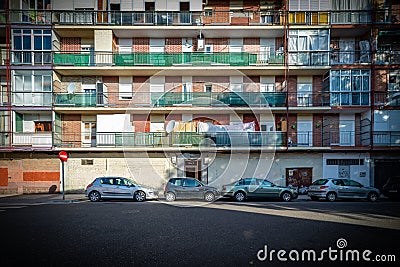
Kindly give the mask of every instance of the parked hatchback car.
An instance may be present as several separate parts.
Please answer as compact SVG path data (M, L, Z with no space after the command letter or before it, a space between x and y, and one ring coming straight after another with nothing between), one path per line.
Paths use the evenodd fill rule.
M398 199L400 198L400 176L393 176L395 177L390 177L384 185L382 189L382 193L387 197L395 199L395 198Z
M333 202L337 199L366 199L370 201L374 201L378 200L380 193L378 189L373 187L367 187L356 181L350 179L336 178L338 179L330 178L326 178L324 179L319 179L313 182L311 186L309 187L308 196L310 196L311 200L317 200L320 198L324 198L329 201Z
M139 202L141 202L147 199L157 199L158 195L155 189L138 184L134 181L130 179L122 177L113 177L100 177L96 178L93 182L88 185L85 190L85 194L91 201L96 202L102 199L109 199L113 198L120 199L133 199Z
M177 199L203 199L206 201L210 202L216 199L221 194L217 188L205 185L198 180L193 178L183 178L173 178L169 180L164 189L164 194L167 201L173 201Z
M252 178L246 178L227 185L222 186L222 195L225 196L230 197L240 202L248 198L273 198L280 199L284 201L290 201L298 197L297 189L295 188L278 186L269 181L264 179Z

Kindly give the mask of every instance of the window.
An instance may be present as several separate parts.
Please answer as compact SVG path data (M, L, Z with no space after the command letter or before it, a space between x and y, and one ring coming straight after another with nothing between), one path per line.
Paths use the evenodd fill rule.
M311 106L312 104L311 95L312 97L312 84L303 84L299 83L301 84L297 84L297 105L300 106Z
M132 81L132 77L119 77L119 99L122 100L128 100L132 99L133 94L132 89L133 85Z
M52 131L52 122L44 121L36 121L34 122L35 124L35 132L48 132Z
M93 159L81 159L81 165L93 165ZM105 179L101 179L101 183L103 184L104 182L103 180Z
M51 106L52 98L51 99L52 85L52 78L51 71L35 71L17 70L13 72L13 77L14 81L12 91L13 89L13 104L20 106Z
M328 65L328 46L329 32L326 30L290 30L289 35L289 64L296 65Z
M331 105L337 106L344 105L369 105L370 85L370 70L359 70L355 69L353 70L331 70Z
M364 165L364 159L327 159L326 162L327 165Z
M274 185L272 183L266 180L265 179L262 183L263 186L271 187Z
M212 92L212 84L206 84L205 87L205 92Z
M183 186L188 187L195 187L200 186L200 183L198 181L190 179L185 179L183 182Z
M13 31L13 50L11 59L13 64L29 64L36 65L51 64L51 30L41 30L37 29L33 30L29 29L17 29Z
M332 183L335 185L339 186L343 186L344 185L342 180L338 179L334 179L336 180L332 180Z
M390 70L388 74L389 77L388 82L388 91L400 91L400 71L398 70Z

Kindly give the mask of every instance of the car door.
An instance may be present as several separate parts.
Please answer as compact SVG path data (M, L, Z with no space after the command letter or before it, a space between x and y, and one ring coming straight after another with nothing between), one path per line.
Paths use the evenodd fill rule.
M267 180L263 180L259 186L256 191L257 197L268 198L274 198L279 196L279 192L279 188L274 187L274 184Z
M368 192L366 191L368 191L362 184L358 182L353 180L349 180L349 184L350 192L349 197L361 198L366 197L366 196Z
M130 184L125 178L117 177L113 180L115 181L115 185L114 196L117 198L133 198L132 193L132 189L133 189L130 185Z
M183 182L183 192L184 198L189 198L187 199L196 198L200 198L202 194L201 190L201 186L199 182L193 179L184 179Z
M247 192L247 196L250 197L258 197L258 190L260 186L261 182L261 180L253 178L248 178L250 179L245 179L245 189Z
M337 192L337 196L340 197L346 197L348 189L347 186L343 183L348 180L338 179L333 179L332 182L334 188L331 189L334 189L332 190Z
M102 196L103 197L113 197L114 195L115 186L114 185L114 178L112 177L105 177L100 179L100 183L101 185L99 189L100 193Z
M172 190L175 194L177 199L178 198L184 198L185 196L183 185L183 180L185 180L186 179L177 178L172 181L171 179Z

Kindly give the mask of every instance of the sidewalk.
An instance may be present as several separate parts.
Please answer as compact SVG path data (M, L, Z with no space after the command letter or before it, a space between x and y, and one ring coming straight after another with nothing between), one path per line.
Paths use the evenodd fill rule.
M47 203L70 203L82 201L86 201L87 199L84 194L65 194L65 200L60 192L55 194L23 194L17 195L19 194L7 195L0 195L0 203L26 203L30 204Z

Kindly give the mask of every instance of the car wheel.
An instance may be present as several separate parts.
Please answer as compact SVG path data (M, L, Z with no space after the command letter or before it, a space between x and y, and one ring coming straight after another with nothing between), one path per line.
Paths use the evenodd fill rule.
M146 200L146 196L145 192L141 191L137 191L136 193L135 191L134 197L136 201L141 202L145 201Z
M240 191L236 193L235 193L234 197L236 201L241 202L245 200L246 196L246 194L244 192Z
M91 192L90 192L88 196L89 196L90 201L95 202L96 202L100 201L101 197L100 193L97 191L93 191Z
M312 201L316 201L320 198L313 196L310 197Z
M334 192L330 192L326 195L326 199L331 202L334 202L336 199L336 194Z
M166 200L169 202L175 201L176 197L174 193L170 192L167 192L166 195Z
M368 201L374 202L377 201L379 196L378 195L376 192L371 192L368 194L368 198L367 196Z
M292 200L292 195L288 192L283 192L281 196L281 199L286 202L288 202Z
M214 201L215 197L215 195L211 192L207 192L204 197L204 198L207 202L211 202Z

